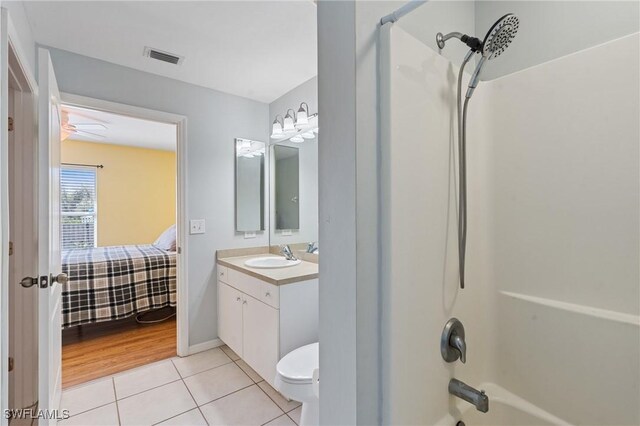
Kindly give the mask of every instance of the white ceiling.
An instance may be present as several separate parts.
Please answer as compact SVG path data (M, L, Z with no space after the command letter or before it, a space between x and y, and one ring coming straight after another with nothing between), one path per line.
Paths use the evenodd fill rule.
M68 113L69 123L73 125L92 125L86 132L70 135L68 139L99 143L104 143L170 151L176 151L177 130L175 125L151 121L105 112L64 105L62 110ZM87 131L98 136L93 136L86 133Z
M317 74L316 21L316 5L310 0L292 1L140 1L136 2L124 1L28 1L24 2L35 40L39 43L144 71L268 103ZM145 45L185 57L181 65L172 65L142 56Z

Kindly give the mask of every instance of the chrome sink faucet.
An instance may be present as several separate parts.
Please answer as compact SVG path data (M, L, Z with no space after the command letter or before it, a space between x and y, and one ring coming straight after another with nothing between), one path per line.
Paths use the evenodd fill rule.
M470 403L475 406L477 410L486 413L489 409L489 399L484 390L479 391L456 379L452 378L449 383L448 388L449 393Z
M298 260L296 256L293 253L289 245L282 245L281 247L280 245L281 251L281 252L286 259L289 260L293 261Z

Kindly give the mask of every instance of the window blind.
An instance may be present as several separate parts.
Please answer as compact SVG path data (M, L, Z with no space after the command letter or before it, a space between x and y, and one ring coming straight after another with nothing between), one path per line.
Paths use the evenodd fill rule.
M88 248L96 246L97 237L96 233L97 229L96 169L80 167L62 167L60 181L61 232L61 242L63 250L78 248Z

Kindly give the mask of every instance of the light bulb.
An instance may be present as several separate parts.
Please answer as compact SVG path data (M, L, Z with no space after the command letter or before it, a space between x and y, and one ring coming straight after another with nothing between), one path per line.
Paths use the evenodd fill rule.
M283 128L284 133L288 132L295 131L294 122L294 117L289 111L293 112L294 111L290 109L287 113L284 119L283 124L284 122Z
M296 115L296 121L295 125L299 128L308 124L309 123L308 116L308 106L305 102L301 103L300 107Z
M283 130L281 125L277 118L273 121L271 138L276 139L274 138L279 138L283 136Z

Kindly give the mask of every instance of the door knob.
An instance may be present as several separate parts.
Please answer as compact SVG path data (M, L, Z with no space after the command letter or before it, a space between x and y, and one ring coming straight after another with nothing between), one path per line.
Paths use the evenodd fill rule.
M56 276L52 275L51 276L51 282L52 284L56 282L57 282L63 285L67 284L68 280L68 275L65 273L61 273Z
M25 288L29 288L33 286L38 284L38 278L30 277L25 277L20 281L20 285Z

